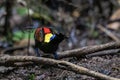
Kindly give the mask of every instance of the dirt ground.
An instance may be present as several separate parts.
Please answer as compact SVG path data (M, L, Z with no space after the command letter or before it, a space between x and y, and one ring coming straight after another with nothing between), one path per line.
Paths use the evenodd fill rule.
M42 66L32 65L34 66L21 67L17 68L11 67L7 68L9 67L0 67L0 80L100 80L92 77L90 77L85 75L77 74L76 73L65 70L58 69L53 67L49 67L48 65L43 65L45 66L41 65ZM97 57L86 58L78 59L74 57L75 58L72 58L62 59L68 61L77 65L82 66L91 70L99 72L104 74L107 75L118 78L120 78L120 54L115 54L117 55L108 55ZM62 46L66 48L62 49L64 48L60 47L59 51L61 51L66 50L71 48L66 47L66 43L66 41L62 41L64 42L59 46ZM95 42L99 42L99 40L95 41L91 40L88 41L91 41L86 43L88 46L89 44L89 43L93 41L94 42L90 44L90 45L92 44L96 44ZM20 51L15 51L15 53L20 53ZM74 47L74 48L78 48L76 47L78 46ZM25 51L24 49L22 52Z
M58 69L53 67L49 67L48 65L42 66L38 66L32 65L34 66L30 66L17 68L8 67L10 68L0 67L2 68L0 76L0 80L30 80L32 79L31 76L34 75L34 79L32 80L98 80L100 79L95 79L95 78L84 75L74 73L69 71L63 70ZM89 59L84 58L86 59L77 60L73 58L69 59L68 60L68 61L81 66L88 68L88 69L96 71L104 74L107 75L118 78L120 78L120 55L115 55L111 56L107 55L108 56L97 57L93 57Z

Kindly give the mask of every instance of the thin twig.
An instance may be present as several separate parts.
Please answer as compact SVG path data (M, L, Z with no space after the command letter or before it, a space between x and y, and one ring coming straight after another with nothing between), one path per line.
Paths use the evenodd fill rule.
M113 50L108 50L97 52L90 54L86 55L87 58L98 56L111 55L112 55L120 53L120 49L111 49Z
M2 50L0 54L2 55L7 53L8 51L10 55L11 53L9 52L17 50L21 50L27 48L29 46L17 46L15 47L10 47L3 50Z
M115 41L120 41L120 39L116 36L114 35L116 34L114 34L107 29L102 26L103 25L98 25L98 28L105 33L111 38Z

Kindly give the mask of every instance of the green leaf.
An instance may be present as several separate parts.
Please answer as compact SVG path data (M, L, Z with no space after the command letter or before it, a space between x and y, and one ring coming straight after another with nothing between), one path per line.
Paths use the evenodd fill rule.
M35 80L35 74L31 74L30 76L29 74L29 80Z
M99 36L99 35L98 31L93 31L91 34L91 36L95 38Z
M17 9L17 13L22 16L26 15L27 13L28 15L28 9L25 7L20 7L18 8Z
M13 40L16 41L20 41L22 39L28 39L28 35L30 34L30 39L34 39L34 31L36 30L30 30L29 32L25 30L26 31L17 31L13 33Z

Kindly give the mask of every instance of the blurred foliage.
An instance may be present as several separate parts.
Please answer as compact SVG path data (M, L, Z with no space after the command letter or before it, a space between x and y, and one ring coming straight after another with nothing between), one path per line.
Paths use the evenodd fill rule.
M99 36L99 32L95 30L91 32L90 35L91 36L94 38L97 38Z
M20 41L22 39L28 39L28 35L31 34L31 35L30 39L34 39L34 31L36 30L32 30L26 31L27 30L23 31L15 31L13 34L13 40L16 41Z
M47 6L43 5L42 1L44 0L38 0L37 1L37 2L33 0L29 0L31 1L29 2L26 0L27 1L29 6L28 7L34 11L34 15L33 13L32 18L36 19L34 18L41 20L39 19L44 19L44 20L49 22L52 21L51 15L49 10L48 10ZM32 3L32 7L31 5ZM48 0L45 0L46 1ZM36 6L33 6L34 5Z
M29 80L35 80L35 74L30 74L29 76Z
M20 7L17 9L17 13L21 16L25 16L24 15L28 14L28 9L25 7Z
M72 23L76 24L77 25L76 23L74 23L75 20L73 16L71 15L76 9L79 13L80 14L76 17L80 17L80 22L79 20L78 24L81 24L81 23L87 25L86 29L87 28L90 28L90 35L94 37L97 37L99 35L98 32L93 29L97 26L94 26L102 20L103 23L105 23L107 22L114 11L119 8L119 0L22 0L26 2L27 6L22 6L18 5L17 0L15 0L13 8L15 9L18 14L18 15L22 16L26 15L27 19L28 17L28 8L33 11L33 14L29 16L31 17L23 24L28 24L26 23L30 21L29 19L32 18L34 20L36 20L41 21L42 19L46 22L43 24L47 24L49 22L53 25L54 22L58 22L60 24L56 27L60 26L61 27L59 28L64 27L65 31L69 30L70 33L71 24ZM22 31L19 31L13 32L13 40L19 41L20 40L28 37L29 32L26 30ZM68 23L67 24L67 19L61 19L65 16L67 16L68 15L73 17L73 21L71 23ZM64 14L61 14L63 13L59 11L59 7L61 7L63 11ZM20 26L12 26L11 28L19 27ZM34 31L29 33L33 36ZM83 28L78 28L79 30L83 30ZM20 24L21 27L24 28L24 26ZM58 21L58 20L60 17L61 21ZM60 16L58 17L58 14L62 16ZM78 27L82 27L84 26L80 26ZM1 5L4 6L5 8L5 5ZM6 1L4 0L3 0L4 2ZM33 37L30 38L33 39ZM68 16L67 18L69 19ZM65 15L66 13L67 15ZM24 17L23 19L25 19ZM83 21L84 20L86 21Z

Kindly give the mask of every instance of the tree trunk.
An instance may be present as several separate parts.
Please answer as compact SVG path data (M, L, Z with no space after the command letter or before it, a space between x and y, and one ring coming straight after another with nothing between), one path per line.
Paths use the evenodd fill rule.
M12 15L12 10L13 0L6 0L5 6L6 8L6 13L7 13L5 17L4 31L4 33L3 33L6 37L8 41L12 41L12 31L10 21L10 19Z

